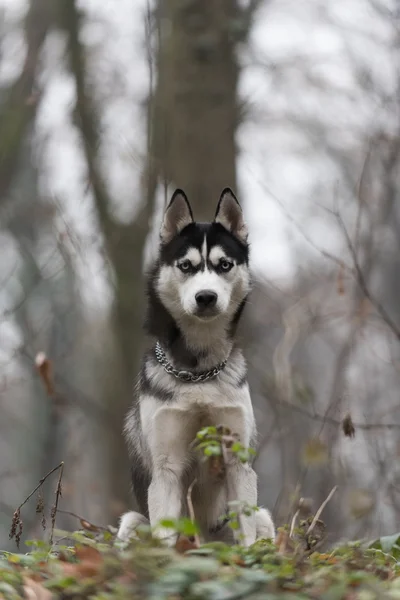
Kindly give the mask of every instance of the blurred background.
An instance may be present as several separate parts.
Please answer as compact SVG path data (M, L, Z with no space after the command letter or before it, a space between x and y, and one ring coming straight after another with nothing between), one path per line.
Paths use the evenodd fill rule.
M207 0L102 0L0 0L0 548L16 548L7 538L13 512L44 475L64 459L63 494L59 507L98 524L116 524L120 513L132 506L128 463L121 428L129 404L144 342L142 328L144 301L142 272L154 257L161 212L174 187L184 187L199 219L212 218L222 187L234 187L243 206L251 234L254 289L242 323L241 335L250 367L251 386L260 436L257 460L261 503L271 509L279 525L291 518L299 497L310 498L315 511L336 484L339 488L323 513L332 540L390 533L398 529L400 509L400 5L394 0ZM24 539L42 535L34 498L22 508ZM51 507L58 475L45 482L45 502ZM59 512L57 526L77 529L78 520ZM46 378L34 364L41 351L48 357Z

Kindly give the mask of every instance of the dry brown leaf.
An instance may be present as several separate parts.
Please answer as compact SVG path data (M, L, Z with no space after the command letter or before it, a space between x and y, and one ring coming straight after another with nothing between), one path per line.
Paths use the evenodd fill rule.
M342 427L344 435L351 438L355 436L355 428L353 423L352 418L350 413L347 413L344 417L342 421Z
M233 555L231 558L231 562L236 565L238 566L245 567L246 565L246 564L243 558L239 555Z
M177 540L176 544L175 545L175 549L179 554L183 554L190 550L196 549L199 548L199 544L196 541L194 537L192 538L182 535L180 535Z
M75 555L79 560L84 561L88 561L99 564L103 562L103 558L101 553L95 548L91 546L82 544L75 547Z
M35 581L30 577L24 577L23 580L24 582L23 587L25 598L28 600L52 600L53 596L52 593L39 583Z
M92 577L97 575L101 570L103 563L103 558L100 552L96 548L86 545L80 545L75 547L75 556L81 562L75 563L65 562L61 562L64 574L75 578L84 577Z
M88 561L84 561L80 563L74 563L62 562L62 570L65 576L72 577L76 579L85 578L85 577L89 578L93 577L97 575L101 569L101 565Z
M99 532L100 530L101 529L97 526L84 519L80 519L80 523L83 529L84 529L91 532Z
M35 365L38 372L44 384L46 391L49 396L53 396L55 392L52 377L52 367L50 361L44 352L39 352L36 356L35 361Z

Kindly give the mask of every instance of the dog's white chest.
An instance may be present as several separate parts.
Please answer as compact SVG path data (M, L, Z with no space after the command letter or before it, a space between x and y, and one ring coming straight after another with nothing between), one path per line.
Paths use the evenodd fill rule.
M181 388L176 394L175 401L177 406L182 409L192 412L195 410L202 410L208 407L230 405L243 402L245 395L240 391L232 389L232 387L218 383L214 383L196 384L190 385Z
M149 397L143 399L141 410L142 429L150 447L157 448L157 454L165 455L175 451L180 447L188 448L195 438L198 431L203 427L212 425L216 426L221 425L228 427L234 432L238 434L243 444L248 445L254 429L254 418L248 386L244 386L240 389L236 389L232 386L222 384L218 385L214 384L189 385L182 386L171 402L161 403Z

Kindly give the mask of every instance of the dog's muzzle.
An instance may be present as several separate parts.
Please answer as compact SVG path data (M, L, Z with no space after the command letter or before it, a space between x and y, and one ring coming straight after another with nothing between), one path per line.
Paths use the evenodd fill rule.
M218 295L212 290L205 289L200 291L196 293L195 297L196 303L196 316L201 317L210 317L214 316L218 313L217 306Z

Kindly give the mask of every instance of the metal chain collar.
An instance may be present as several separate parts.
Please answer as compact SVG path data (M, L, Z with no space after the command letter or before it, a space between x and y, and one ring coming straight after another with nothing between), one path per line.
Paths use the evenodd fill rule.
M167 358L166 355L159 342L157 340L155 347L155 355L157 360L163 367L165 371L183 382L192 383L204 382L217 376L225 367L227 363L227 359L222 362L210 370L199 373L195 373L185 370L179 370L174 368Z

